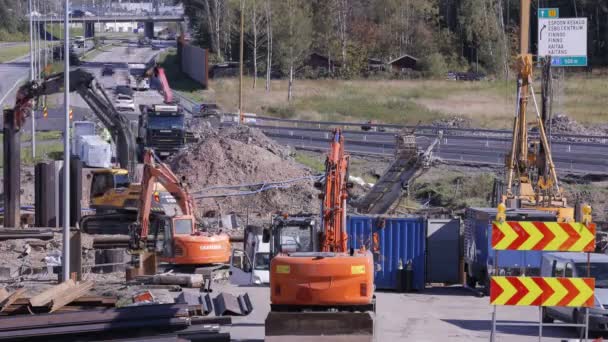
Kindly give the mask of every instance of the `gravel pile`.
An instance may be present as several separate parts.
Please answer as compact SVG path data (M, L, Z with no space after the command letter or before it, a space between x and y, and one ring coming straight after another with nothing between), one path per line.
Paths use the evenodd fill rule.
M453 117L445 118L435 120L432 122L432 126L440 127L457 128L470 128L472 123L470 119L462 117L456 116Z
M280 145L268 138L258 129L246 127L232 127L216 131L206 128L199 136L200 142L171 158L168 162L178 176L184 176L192 192L215 186L235 185L282 181L310 176L310 171L293 161L291 150ZM209 216L218 211L225 213L234 212L242 216L247 212L254 215L265 216L270 213L281 212L295 213L300 212L318 212L319 204L317 197L318 192L314 187L312 181L304 181L285 189L274 189L253 195L233 197L226 197L198 200L199 216ZM225 189L206 193L215 195L227 192Z

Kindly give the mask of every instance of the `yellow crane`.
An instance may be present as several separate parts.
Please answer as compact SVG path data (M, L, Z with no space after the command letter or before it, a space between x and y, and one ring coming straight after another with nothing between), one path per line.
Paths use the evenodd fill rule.
M512 144L510 152L506 157L506 192L502 197L502 201L508 207L534 208L540 210L555 212L559 222L570 221L574 219L574 208L568 206L566 199L560 186L551 153L551 149L543 121L535 95L533 85L533 57L529 50L530 16L531 0L520 0L520 53L517 58L516 68L518 72L517 87L517 108L513 126ZM535 124L538 130L538 139L531 139L528 134L530 124L527 120L527 110L531 105L536 113Z

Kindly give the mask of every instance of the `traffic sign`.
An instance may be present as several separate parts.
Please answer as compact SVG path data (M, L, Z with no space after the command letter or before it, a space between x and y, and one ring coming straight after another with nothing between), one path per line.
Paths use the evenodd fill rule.
M529 251L533 250L544 251L594 252L595 248L595 224L591 223L587 225L577 222L564 223L552 222L501 221L494 221L492 228L492 248L496 250L510 250Z
M559 18L559 8L540 8L538 11L538 18Z
M538 10L538 57L552 56L552 66L586 66L588 62L587 57L587 18L559 18L559 9L555 8L542 8Z
M491 277L490 288L490 301L491 305L525 306L550 306L573 307L594 307L595 278L539 277L510 277L498 276L496 277Z

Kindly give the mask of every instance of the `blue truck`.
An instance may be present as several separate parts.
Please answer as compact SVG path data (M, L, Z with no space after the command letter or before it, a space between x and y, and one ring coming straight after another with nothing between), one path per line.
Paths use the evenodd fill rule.
M467 286L474 288L478 284L489 289L489 277L493 275L506 275L517 276L521 275L536 276L540 274L542 251L499 251L497 261L497 270L494 270L494 262L495 252L491 247L492 235L492 223L495 219L497 212L497 208L467 208L465 213L464 236L464 264ZM556 221L556 215L550 212L528 209L506 209L507 221L533 221L552 222Z

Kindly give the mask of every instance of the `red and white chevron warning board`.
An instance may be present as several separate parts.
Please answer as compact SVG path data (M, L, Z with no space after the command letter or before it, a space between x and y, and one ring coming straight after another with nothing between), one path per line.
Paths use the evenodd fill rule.
M593 223L587 225L582 223L575 222L569 223L545 222L505 221L504 222L494 221L492 229L492 248L496 250L511 250L528 251L532 250L553 251L586 252L593 252L595 249L595 235L596 229Z
M490 290L490 299L491 305L524 306L558 306L581 307L593 307L594 303L594 296L595 282L594 278L519 277L498 277L491 277Z

